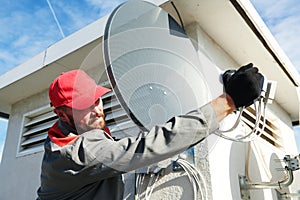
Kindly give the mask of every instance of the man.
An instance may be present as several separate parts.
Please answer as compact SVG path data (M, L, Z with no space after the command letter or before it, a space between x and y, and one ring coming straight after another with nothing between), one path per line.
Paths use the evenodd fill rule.
M80 70L74 70L62 74L51 83L49 90L49 95L52 106L59 119L50 129L45 144L45 152L42 165L41 180L41 185L38 191L39 199L53 199L57 200L70 199L80 199L84 200L101 199L107 200L112 199L123 199L123 185L122 174L160 161L178 154L199 142L219 127L218 123L238 107L250 105L260 95L261 85L263 81L262 75L258 73L258 69L249 64L236 71L227 71L223 77L226 92L206 105L185 115L173 117L164 125L155 127L144 137L132 137L124 138L118 141L114 141L105 125L105 120L101 96L110 91L109 89L99 86L84 72Z

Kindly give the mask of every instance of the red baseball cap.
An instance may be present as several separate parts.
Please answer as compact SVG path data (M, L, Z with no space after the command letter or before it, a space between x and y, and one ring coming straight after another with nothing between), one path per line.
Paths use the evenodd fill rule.
M68 72L63 73L54 80L51 84L49 88L49 97L52 105L56 108L62 106L67 106L74 109L83 110L88 108L95 103L95 101L103 95L111 90L107 88L97 85L95 81L82 70L73 70Z

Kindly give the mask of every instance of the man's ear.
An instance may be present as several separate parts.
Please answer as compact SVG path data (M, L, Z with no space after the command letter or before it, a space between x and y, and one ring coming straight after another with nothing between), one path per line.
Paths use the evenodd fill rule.
M67 121L68 118L67 117L66 113L61 109L54 109L53 112L63 121Z

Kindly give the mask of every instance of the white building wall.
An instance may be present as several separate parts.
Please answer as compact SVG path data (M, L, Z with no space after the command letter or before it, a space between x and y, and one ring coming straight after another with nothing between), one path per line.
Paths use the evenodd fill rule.
M233 199L240 199L238 179L234 175L245 172L243 162L239 162L240 160L244 161L245 159L244 155L245 149L244 144L234 144L230 141L221 138L213 134L207 138L208 146L208 156L211 177L212 199L216 200ZM189 33L197 42L197 47L198 51L204 51L210 61L205 62L212 67L216 67L222 71L231 68L239 67L237 63L202 30L200 26L196 24L192 24L189 28ZM218 77L214 75L207 75L212 77L208 79L211 89L213 99L223 93L223 85L218 81ZM228 120L223 122L223 126L226 126L226 123L230 123L233 120L227 119ZM203 56L199 59L206 60Z
M283 144L283 148L279 149L260 138L250 143L244 143L232 142L213 135L208 137L208 148L209 166L211 177L212 196L214 200L233 199L241 199L240 192L240 188L238 176L246 174L245 168L248 162L249 178L257 182L266 181L266 182L282 180L286 176L282 171L277 170L284 165L275 159L282 159L286 155L297 156L297 149L294 137L294 134L291 123L291 119L288 115L275 101L272 105L269 104L267 110L266 117L279 128L279 131L282 136L280 140ZM211 62L221 69L225 69L231 66L237 67L236 62L225 52L196 24L192 24L188 28L189 35L197 42L196 48L200 51L204 51L206 55L210 58ZM266 189L266 190L259 190L251 191L251 199L259 200L262 199L278 199L275 190ZM213 92L212 96L215 97L221 93L222 87L217 83L218 79L211 78L210 83ZM295 180L290 188L288 192L295 192L299 185L299 173L295 171ZM229 117L222 124L223 128L232 126L234 120ZM251 150L248 156L248 147ZM200 60L206 60L202 56Z
M15 200L19 199L30 200L37 198L36 192L38 188L40 180L40 171L42 156L42 152L40 152L24 156L17 156L18 147L19 141L21 134L23 115L28 112L43 106L49 104L48 96L46 91L44 92L23 100L17 103L12 106L12 110L9 121L5 146L4 148L2 162L0 166L0 199L7 200Z

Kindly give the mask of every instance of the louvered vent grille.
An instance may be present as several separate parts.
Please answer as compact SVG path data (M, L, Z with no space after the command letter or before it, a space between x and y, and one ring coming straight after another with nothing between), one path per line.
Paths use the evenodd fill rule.
M128 116L125 111L121 106L118 101L114 93L111 91L103 96L102 98L104 105L103 104L104 110L104 112L106 116L106 123L111 132L112 136L116 138L121 138L129 136L136 136L139 134L140 130L135 124ZM107 82L106 82L101 84L102 86L106 87L110 87L109 83Z
M267 117L266 119L265 126L263 131L261 129L263 125L263 117L261 117L259 125L259 130L257 134L260 134L261 132L262 131L262 134L259 136L267 142L276 147L280 149L284 147L283 146L279 128L270 120ZM250 107L246 108L248 109L245 109L242 115L242 121L248 126L252 129L254 127L256 116L255 110Z
M23 126L21 138L19 144L19 148L17 156L21 156L30 154L44 150L43 149L43 144L47 136L47 132L50 127L57 121L57 116L53 113L53 109L49 106L45 106L25 114L23 117ZM102 97L104 105L104 112L106 115L106 122L112 134L116 138L120 138L128 136L135 136L139 133L139 129L134 123L128 116L117 100L113 92L111 91ZM106 87L110 87L109 82L99 84Z
M47 132L50 127L54 124L57 119L56 115L52 112L53 109L49 106L45 106L43 107L35 110L24 115L23 121L24 123L22 132L22 136L20 140L18 155L22 155L32 153L43 150L43 143L45 140L47 136Z

